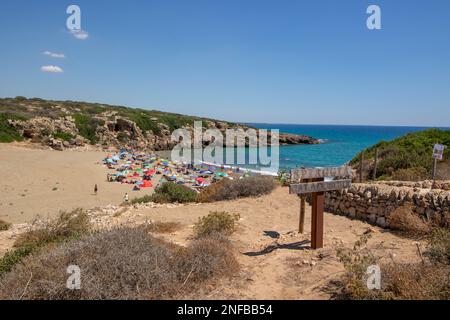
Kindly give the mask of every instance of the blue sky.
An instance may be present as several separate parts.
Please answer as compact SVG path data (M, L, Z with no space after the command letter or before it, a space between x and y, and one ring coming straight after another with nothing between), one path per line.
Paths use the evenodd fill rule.
M104 0L76 1L48 1L2 0L0 6L0 97L20 96L89 101L155 109L246 122L317 124L349 124L450 126L450 0L407 0L384 1L347 0L343 1L259 0L108 1ZM71 4L79 5L82 12L82 27L90 37L84 40L76 39L66 28L66 7ZM366 26L366 9L371 4L379 5L382 13L382 30L368 30ZM41 71L43 66L58 66L63 73ZM45 51L64 54L65 58L50 57Z

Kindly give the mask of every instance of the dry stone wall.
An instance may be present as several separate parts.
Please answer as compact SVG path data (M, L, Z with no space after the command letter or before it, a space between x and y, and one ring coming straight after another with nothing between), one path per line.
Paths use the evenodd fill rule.
M384 228L389 228L389 219L392 212L402 206L411 205L415 213L421 217L430 221L434 221L446 226L450 226L450 191L439 189L426 189L407 185L397 186L391 183L386 184L380 183L361 184L355 183L351 188L347 189L329 192L325 192L325 210L328 212L346 216L366 221Z

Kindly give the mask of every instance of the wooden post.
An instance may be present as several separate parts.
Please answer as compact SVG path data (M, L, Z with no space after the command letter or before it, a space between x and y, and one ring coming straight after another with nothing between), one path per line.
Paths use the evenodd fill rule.
M375 154L374 172L373 173L373 180L376 180L377 178L377 174L378 158L378 149L376 149Z
M433 180L432 187L430 188L434 189L435 187L436 174L437 166L437 160L438 159L434 158L433 165L432 180Z
M301 202L300 209L299 232L304 232L305 198L305 194L312 194L311 236L311 249L317 249L322 248L324 243L323 239L324 225L324 215L325 193L327 191L346 189L351 187L351 179L327 181L323 181L325 177L353 177L352 168L348 166L331 168L291 169L291 183L289 187L289 193L298 195Z
M306 203L306 199L304 194L299 194L300 202L300 210L299 223L299 227L298 232L302 234L303 234L304 230L305 211ZM310 181L308 180L310 179L301 179L300 181L301 183Z
M363 181L363 167L364 157L364 153L362 150L361 154L359 168L359 182L362 183Z
M304 195L299 195L300 201L300 211L299 224L299 228L298 232L302 234L304 231L305 210L306 203Z
M318 249L323 247L324 215L324 192L316 192L312 194L312 206L311 229L311 245L312 249ZM323 177L318 179L314 179L314 181L324 181Z

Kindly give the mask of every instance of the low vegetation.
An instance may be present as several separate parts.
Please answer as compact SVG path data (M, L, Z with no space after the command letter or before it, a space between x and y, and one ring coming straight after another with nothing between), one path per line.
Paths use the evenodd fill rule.
M154 201L151 199L153 199L151 195L143 195L145 196L135 198L130 201L130 204L137 204L148 203Z
M429 240L429 244L427 252L425 253L432 261L436 261L440 263L446 264L450 264L450 230L448 229L438 228L433 230L430 236Z
M0 231L4 231L8 230L11 226L11 224L5 221L0 219Z
M23 139L19 132L13 127L8 123L8 120L22 120L23 118L16 114L12 113L0 113L0 143L9 143L15 141L22 141Z
M27 232L20 234L17 238L14 244L14 247L30 246L40 246L52 243L58 243L79 237L87 233L90 229L90 222L87 213L81 209L77 209L71 212L61 212L57 219L46 221L42 225L38 225Z
M90 116L85 114L75 114L74 117L75 120L75 124L78 130L80 135L87 139L93 144L97 143L98 139L96 132L97 127L103 125L103 121Z
M231 235L235 231L236 227L236 223L241 217L237 214L231 214L227 212L219 212L210 212L207 216L201 217L194 227L194 232L196 237L199 238L216 234Z
M396 171L392 172L391 178L392 180L403 181L420 181L425 180L430 178L430 173L428 168L424 167L411 167L413 168L399 169ZM385 179L387 177L385 176L381 178Z
M405 205L400 207L399 207L391 213L388 219L390 228L402 232L405 236L416 237L420 237L428 234L431 232L433 225L431 222L423 219L417 214L413 211L412 205Z
M336 297L340 299L371 300L450 300L450 267L449 263L450 231L446 229L435 229L430 237L427 250L422 257L422 262L416 263L399 263L394 261L388 262L383 262L368 249L367 242L370 237L370 233L364 234L351 250L342 248L338 250L338 256L347 271L340 284L340 290ZM380 268L381 274L381 289L369 289L367 285L367 267L377 264Z
M186 186L170 182L167 182L162 184L162 185L155 189L154 193L152 196L152 201L158 203L182 203L193 202L197 201L197 193L193 190Z
M276 187L277 183L272 177L262 176L253 176L234 180L224 179L218 182L212 184L199 193L186 186L177 184L172 182L167 182L156 188L152 195L145 195L131 200L130 204L137 204L153 202L158 203L178 203L201 202L212 202L224 200L231 200L246 197L259 196L270 193Z
M57 245L70 240L78 238L83 235L88 233L90 229L90 225L88 217L86 213L80 209L69 212L64 212L60 213L59 217L53 220L45 221L39 224L35 223L35 225L28 231L19 235L14 244L14 249L6 253L0 260L0 277L4 274L12 270L15 265L19 263L27 256L38 251L43 248L50 245Z
M253 176L240 179L231 180L227 179L224 179L216 183L212 184L201 192L198 199L199 202L210 202L226 200L231 200L239 198L259 196L268 194L274 190L277 184L274 178L266 176Z
M53 136L56 139L60 139L64 141L69 141L75 137L71 134L66 132L58 131L54 133Z
M421 180L431 177L431 172L433 163L432 154L433 147L435 143L439 143L450 146L450 130L429 129L422 131L408 134L391 141L382 141L369 148L364 150L351 160L350 164L357 169L363 152L364 154L364 164L365 174L370 177L373 177L374 167L374 161L376 150L378 150L378 156L377 179L384 180L388 179L403 180L412 180L410 181ZM444 153L444 160L450 159L450 148L447 148Z
M9 251L1 258L0 259L0 279L5 274L11 271L15 265L19 264L25 257L38 250L38 247L34 246L23 246L10 251Z
M154 221L144 225L145 230L148 232L155 233L171 233L176 231L180 229L181 228L181 224L177 222L166 222Z
M10 272L0 279L0 299L114 299L163 299L192 298L201 294L203 288L222 277L230 277L239 269L231 246L227 238L216 236L194 240L186 248L151 237L143 227L137 228L121 228L93 233L80 239L66 242L55 248L41 251L26 258ZM66 286L68 275L66 271L69 265L77 265L81 271L81 290L69 290Z

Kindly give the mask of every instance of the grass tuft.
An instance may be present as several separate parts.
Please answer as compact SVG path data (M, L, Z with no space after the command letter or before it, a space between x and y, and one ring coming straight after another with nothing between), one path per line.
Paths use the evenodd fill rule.
M225 212L219 212L210 212L207 216L201 217L194 227L194 231L197 238L199 238L212 235L217 233L227 235L231 235L235 231L236 227L236 223L241 217L237 214L232 214Z

